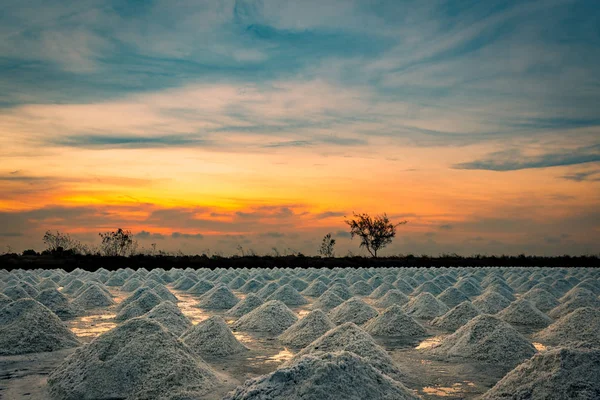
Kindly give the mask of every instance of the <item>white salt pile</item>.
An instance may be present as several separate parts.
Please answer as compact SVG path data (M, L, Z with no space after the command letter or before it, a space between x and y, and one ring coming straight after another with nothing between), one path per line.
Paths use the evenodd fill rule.
M280 334L296 322L298 318L285 304L277 300L273 300L267 302L250 312L246 314L234 323L233 328L236 330L256 332L262 332L276 335Z
M375 290L373 290L369 297L373 298L374 299L378 299L382 297L390 291L390 290L395 289L391 284L387 282L383 282L382 284L378 286Z
M150 310L150 311L143 315L143 317L153 320L161 324L170 332L179 337L182 334L192 326L192 322L183 314L177 305L169 301L163 301Z
M92 284L74 299L72 302L73 305L84 310L88 310L107 307L116 304L113 300L106 292L102 290L100 286L96 284Z
M41 291L36 298L36 300L48 308L58 316L62 320L67 320L72 319L83 313L83 310L73 305L67 297L56 289L50 288Z
M384 296L377 300L374 304L378 307L382 308L386 308L395 305L403 305L408 303L409 299L406 295L399 290L393 289L387 292Z
M450 309L430 293L424 292L413 298L409 302L403 306L403 309L406 313L414 318L423 319L431 319L444 314Z
M349 289L354 294L352 295L361 296L367 296L373 292L373 288L368 283L363 280L360 280L351 285Z
M12 300L17 300L21 299L32 298L31 297L27 292L25 289L20 286L14 285L6 287L3 291L3 294L8 297Z
M330 287L325 293L330 292L330 291L334 293L344 300L344 301L349 299L353 296L347 287L347 286L343 285L340 283L336 283Z
M12 302L13 300L7 296L2 293L0 293L0 308L7 304Z
M126 292L132 292L134 291L143 285L143 281L137 278L132 278L127 281L120 289Z
M72 295L76 293L84 284L84 282L79 279L73 279L70 283L66 284L61 292Z
M53 399L67 400L80 399L162 399L183 391L201 396L219 384L219 380L209 366L187 346L170 333L160 324L145 318L135 318L101 335L87 345L79 348L52 372L47 380Z
M150 288L162 299L166 301L170 301L174 303L177 303L178 301L177 297L167 288L162 284L155 281L146 282L146 286Z
M32 299L20 299L6 305L0 309L0 355L12 355L52 351L79 346L81 344L76 337L54 313L40 303Z
M196 295L200 295L204 294L212 289L214 286L213 284L203 279L201 279L193 286L189 289L187 291L188 293Z
M400 383L388 377L357 355L349 352L341 351L337 352L315 355L307 355L297 360L292 364L265 375L246 381L245 384L226 396L224 400L277 399L300 400L335 400L339 399L356 400L410 400L419 399Z
M339 305L330 311L328 315L332 322L338 325L349 322L352 322L358 325L362 324L378 315L377 310L358 298L354 297Z
M141 316L151 310L163 301L153 290L148 290L143 293L140 297L121 308L115 317L115 321L124 321L133 318Z
M434 318L431 323L433 325L446 330L453 331L458 329L480 314L479 310L468 301L465 301L450 310L444 315Z
M300 278L293 278L287 283L299 292L303 291L307 288L309 284L304 280Z
M471 303L483 313L488 314L496 314L503 310L511 304L510 300L506 299L505 297L498 293L493 291L488 291L475 298Z
M534 328L545 327L552 323L552 319L538 309L530 302L524 299L519 299L510 304L506 309L497 314L499 318L506 322L510 323L514 325L531 327Z
M267 298L267 301L274 300L278 300L282 302L288 306L297 306L307 304L308 302L296 289L289 284L285 284L279 288L272 294Z
M536 308L545 313L555 308L560 304L554 295L547 291L543 289L537 288L533 288L522 296L521 298L530 301Z
M556 321L545 329L532 336L537 340L545 344L556 346L585 347L595 347L600 348L600 309L595 309L587 307L577 309Z
M446 360L455 358L479 361L511 368L534 355L536 351L533 345L511 325L493 316L485 314L476 317L460 328L453 334L447 337L439 344L423 351L434 356L440 357Z
M215 287L200 297L197 307L208 309L219 309L226 310L231 308L237 304L239 300L231 290L226 286L222 285Z
M280 341L284 344L298 348L303 348L318 338L331 329L336 327L323 311L318 309L311 312L302 319L292 325L279 336Z
M345 301L332 291L325 291L312 305L312 309L320 309L324 311L328 311L336 307Z
M574 288L561 298L561 304L549 312L549 316L555 319L558 319L574 311L579 308L585 307L596 308L600 308L600 301L594 294L594 293L586 289L578 288Z
M44 279L40 281L41 282L35 286L38 291L42 291L48 289L58 289L58 285L53 280L48 278L44 278Z
M437 285L434 283L430 281L426 281L420 285L413 291L412 296L416 296L422 293L430 293L435 296L437 296L442 293L443 290Z
M481 295L481 289L477 283L470 279L461 279L453 286L469 297L473 297Z
M223 357L247 351L249 350L237 340L221 316L213 316L201 322L187 330L181 337L181 340L195 352L202 356Z
M388 354L383 348L376 344L372 337L366 332L353 323L346 323L335 328L329 331L305 347L290 360L285 365L291 365L303 356L309 354L319 354L345 350L356 354L377 369L394 379L399 380L403 375L395 365L393 361Z
M250 293L244 299L239 302L232 308L227 311L225 315L231 317L238 318L248 313L263 304L263 300L258 296L256 294Z
M363 329L370 334L376 336L392 336L407 339L412 339L425 336L426 332L422 325L420 324L411 317L404 313L399 305L392 305L379 315L366 323Z
M302 295L313 297L318 297L322 295L327 289L327 285L321 281L320 280L316 280L310 284L306 289L301 292Z
M185 291L189 289L194 286L197 282L198 278L191 276L183 276L178 280L174 283L173 288L176 290Z
M275 282L271 282L267 284L261 289L256 293L262 300L266 299L272 294L279 289L280 285Z
M454 287L450 287L446 289L436 298L441 301L445 304L450 308L454 307L465 301L469 301L469 297L467 296L458 289Z
M506 399L544 399L553 400L576 399L600 399L600 350L596 349L589 350L561 348L538 354L529 360L520 365L510 372L482 397L483 400Z

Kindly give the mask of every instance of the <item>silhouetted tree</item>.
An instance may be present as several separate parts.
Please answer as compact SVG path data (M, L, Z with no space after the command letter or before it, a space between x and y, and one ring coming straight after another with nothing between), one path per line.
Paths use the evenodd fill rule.
M390 243L395 236L397 226L408 223L404 221L394 224L390 222L386 214L380 215L373 217L365 213L359 214L353 213L354 218L345 221L350 227L351 239L356 236L360 237L361 241L360 247L365 247L371 256L376 258L378 251Z
M102 254L108 256L129 256L134 254L138 245L138 241L134 240L131 231L119 228L115 233L115 231L111 232L99 233L100 237L102 238L101 249Z
M72 238L68 233L62 233L58 231L52 232L48 230L43 237L43 241L46 246L45 253L57 253L80 254L87 254L91 252L88 247L77 240Z
M332 237L331 233L327 233L323 238L319 249L318 252L322 257L334 257L334 248L336 241Z

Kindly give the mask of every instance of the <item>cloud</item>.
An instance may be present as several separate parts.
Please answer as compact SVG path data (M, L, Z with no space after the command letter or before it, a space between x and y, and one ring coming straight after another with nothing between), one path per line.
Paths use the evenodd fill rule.
M142 148L181 147L205 147L210 146L211 142L192 136L171 135L147 137L126 135L120 136L96 135L77 135L58 138L49 138L48 143L55 145L89 149L100 148L127 148L131 149Z
M174 239L191 239L200 240L204 238L204 235L203 235L199 233L192 234L186 233L177 232L173 232L170 236Z
M449 224L443 224L439 226L440 229L445 230L451 230L453 229L453 225Z
M465 163L455 164L452 168L459 169L501 171L513 171L525 169L542 168L575 165L596 162L600 162L600 143L589 147L583 147L574 149L570 151L557 151L535 156L528 156L518 149L505 150L491 153L485 158Z
M595 182L596 181L600 181L600 170L593 170L589 171L584 171L576 172L561 176L563 179L578 182L591 181Z
M351 234L349 232L340 230L336 232L335 233L334 237L349 238L351 237Z
M342 217L346 216L347 213L339 211L325 211L327 212L323 212L316 214L315 213L315 218L318 219L323 219L337 217Z
M259 234L260 237L275 238L282 238L286 236L284 233L272 231L271 232L267 232Z
M153 233L146 231L143 230L136 234L135 236L140 239L149 239L164 240L165 238L164 234L158 233Z

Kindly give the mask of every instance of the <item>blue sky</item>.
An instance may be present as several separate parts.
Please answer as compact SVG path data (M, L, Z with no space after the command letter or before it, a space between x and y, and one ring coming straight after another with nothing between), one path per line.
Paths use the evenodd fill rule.
M210 183L210 192L226 203L243 197L243 211L266 204L302 204L316 213L347 213L354 209L386 211L375 201L342 202L350 189L340 189L321 202L302 193L318 194L318 187L306 188L303 180L314 178L300 166L312 165L328 184L365 179L379 169L393 169L399 173L377 178L380 185L395 185L409 173L425 185L440 187L439 202L457 205L436 214L431 191L421 185L403 201L398 200L401 189L380 199L394 214L410 213L427 222L417 233L423 251L462 250L499 251L465 239L485 237L485 243L499 243L502 230L475 232L473 225L454 243L457 230L436 232L445 242L431 244L430 226L445 224L444 217L473 224L498 214L511 220L514 233L521 229L514 200L525 196L524 206L535 208L532 196L557 218L592 221L567 233L587 232L561 249L541 237L520 248L518 242L506 244L506 249L575 252L599 250L584 238L598 234L600 160L600 2L588 0L502 1L314 1L248 0L226 1L22 1L4 0L0 17L0 139L1 182L6 196L0 211L11 215L58 207L89 207L108 202L107 188L91 193L90 175L127 179L155 179L164 183L143 190L145 205L199 207L207 205L182 188L190 186L190 167ZM207 236L240 233L234 220L228 229L181 232L179 226L148 226L124 218L115 222L178 239L171 233ZM461 212L457 194L491 181L488 204L484 196L473 195L472 213ZM172 160L164 175L149 178L145 159L157 159ZM234 191L239 174L265 189L262 195L255 187ZM319 237L319 229L344 230L343 221L332 222L304 234ZM42 228L30 220L18 233L36 236ZM269 165L289 165L268 177L256 158ZM365 162L373 169L357 173L351 166ZM174 165L183 154L198 164ZM265 233L243 228L246 236L265 237ZM161 196L171 179L172 199ZM60 163L65 157L75 160L75 169ZM547 237L560 238L563 233L557 227ZM123 184L110 190L122 192L131 186ZM547 226L538 224L536 232L547 232ZM276 188L295 181L281 193ZM304 226L299 216L292 226ZM414 205L427 202L426 210ZM138 199L140 193L125 193Z

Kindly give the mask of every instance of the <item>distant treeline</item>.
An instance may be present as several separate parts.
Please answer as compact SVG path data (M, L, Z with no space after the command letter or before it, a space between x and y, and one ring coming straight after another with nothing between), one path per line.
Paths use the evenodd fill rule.
M600 259L598 255L545 257L539 256L490 256L478 255L466 257L457 255L443 255L435 257L422 255L418 256L411 255L375 258L357 257L336 257L327 258L298 255L282 256L240 256L224 257L200 255L192 256L157 256L139 255L127 257L118 257L91 255L56 254L50 255L33 255L5 254L0 257L0 269L49 269L58 268L71 271L77 268L90 271L94 271L102 267L108 270L116 270L122 268L144 268L148 270L159 268L167 269L176 268L235 268L349 268L372 267L378 268L393 267L493 267L501 266L510 267L600 267Z

